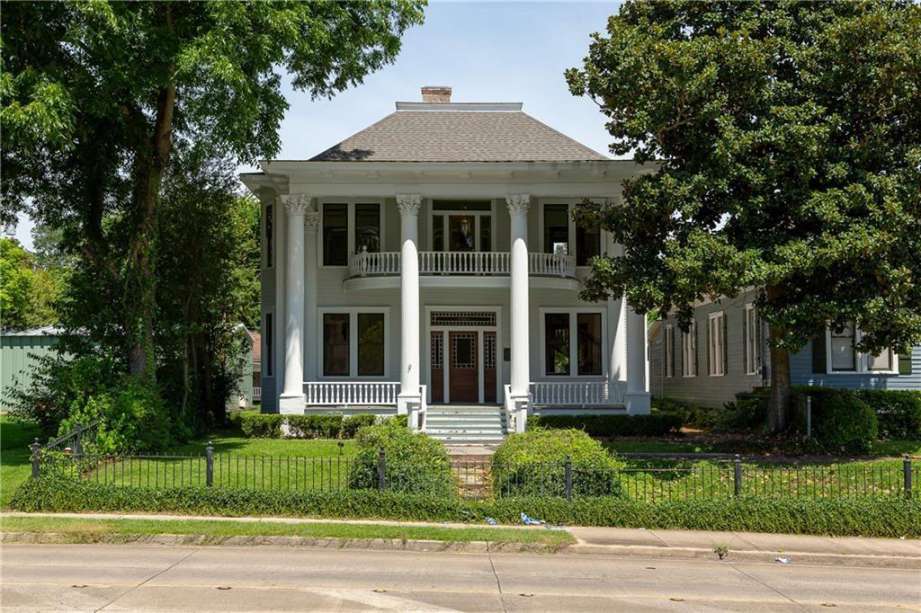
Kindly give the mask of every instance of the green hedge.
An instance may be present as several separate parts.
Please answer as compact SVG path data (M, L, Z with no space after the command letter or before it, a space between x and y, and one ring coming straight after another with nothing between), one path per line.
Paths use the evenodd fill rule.
M532 416L528 418L528 429L535 429L541 428L550 429L575 429L582 430L593 437L642 436L662 436L679 433L683 421L679 416L670 414L655 414L653 415L551 415Z
M855 392L857 396L869 405L876 413L879 425L880 435L889 438L915 438L921 436L921 390L860 390Z
M494 500L471 501L453 497L403 494L370 490L335 492L283 492L198 488L159 490L107 486L91 482L44 478L28 481L15 493L11 506L17 510L31 512L160 512L233 516L256 515L277 515L337 518L480 522L489 516L504 524L518 524L521 511L554 524L571 525L745 531L844 536L921 537L921 499L909 501L897 498L813 499L766 499L744 498L662 502L653 504L614 497L577 498L570 503L560 498L502 498Z
M360 428L376 424L377 418L372 414L358 414L353 416L331 415L293 415L244 413L239 418L240 428L245 436L257 438L281 438L281 437L313 439L320 438L354 438ZM282 426L287 424L287 434Z
M806 397L812 397L812 436L815 442L827 451L868 451L879 434L877 417L873 409L852 391L828 388L799 386L794 388L791 403L794 415L794 426L804 433L806 417L805 413Z
M662 397L652 399L652 415L663 416L669 416L678 421L680 425L703 429L711 429L721 426L726 418L726 409L699 406L692 403L675 399Z

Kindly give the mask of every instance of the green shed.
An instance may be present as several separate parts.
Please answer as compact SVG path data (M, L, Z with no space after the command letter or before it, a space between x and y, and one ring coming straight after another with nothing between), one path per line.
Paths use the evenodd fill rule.
M0 331L0 404L4 410L8 408L8 391L14 386L21 388L30 384L34 366L40 358L52 354L59 339L59 331L52 327L16 331L8 330Z

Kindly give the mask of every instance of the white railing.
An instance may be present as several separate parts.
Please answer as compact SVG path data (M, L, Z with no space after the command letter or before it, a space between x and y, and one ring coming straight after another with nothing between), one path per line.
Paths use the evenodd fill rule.
M529 403L535 406L559 407L574 406L582 407L591 406L606 406L623 404L623 392L621 383L610 386L607 381L568 381L566 382L531 382L529 388Z
M252 399L254 401L261 401L261 387L255 387L253 388Z
M520 433L525 432L528 412L528 408L529 404L526 398L513 398L510 385L504 385L504 401L503 408L506 418L506 428L508 433Z
M444 252L424 251L419 253L419 274L427 275L508 275L510 271L510 252ZM363 251L351 257L349 266L350 276L358 277L389 275L399 275L401 270L400 261L402 255L398 252L386 252L374 253ZM529 256L529 274L543 276L575 277L575 256L559 254L536 253L532 252Z
M372 275L396 275L400 273L400 252L379 252L375 253L363 251L353 255L350 261L350 274L353 276L358 276L362 277Z
M411 430L424 432L426 428L427 402L427 387L424 385L420 385L420 398L418 403L413 403L407 407L408 421L408 426Z
M380 405L396 405L400 387L399 382L304 382L304 389L307 406L315 406Z
M419 252L420 264L419 269L421 274L469 274L492 275L508 275L510 268L510 254L506 252L430 252Z
M533 275L542 275L566 277L575 277L575 256L552 253L554 254L530 252L529 255L529 273Z

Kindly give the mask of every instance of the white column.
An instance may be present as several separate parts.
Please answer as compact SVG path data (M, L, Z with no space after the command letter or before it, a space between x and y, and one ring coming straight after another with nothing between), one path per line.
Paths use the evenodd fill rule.
M314 350L318 336L318 326L317 303L318 293L317 286L318 266L317 235L320 219L320 212L309 209L305 214L305 285L306 305L305 314L306 320L305 329L305 338L311 345L306 352L304 381L317 381L319 368L318 352Z
M396 197L401 219L401 361L400 382L401 386L398 404L398 414L407 414L410 405L417 405L420 400L420 316L420 296L419 269L417 243L418 239L418 216L421 204L421 196L417 194L398 194Z
M647 329L645 313L638 313L628 306L626 318L627 330L627 384L626 407L629 414L645 414L650 412L650 396L648 383Z
M529 363L531 358L529 347L529 281L527 235L527 214L530 202L529 194L513 194L506 197L507 204L511 219L510 241L511 245L510 279L511 295L511 314L511 396L516 399L527 399L529 383Z
M303 363L303 342L305 291L304 280L304 256L305 214L309 204L309 198L303 194L292 194L282 196L287 215L286 268L286 281L285 374L284 389L279 399L279 413L303 413L305 406L305 397L303 391L304 372Z
M626 392L627 378L627 342L626 319L627 307L625 297L622 295L618 297L609 297L607 306L609 327L609 359L608 363L609 397L618 401L622 401L622 394ZM606 232L608 244L607 249L607 254L613 257L623 256L623 247L615 243L613 237Z

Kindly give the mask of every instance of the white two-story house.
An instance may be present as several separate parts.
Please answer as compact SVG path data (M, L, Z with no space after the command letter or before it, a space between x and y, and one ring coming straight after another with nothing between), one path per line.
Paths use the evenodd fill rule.
M262 276L262 410L301 414L317 411L366 411L407 414L411 427L450 437L452 423L470 416L467 440L494 435L487 425L501 422L503 430L522 430L529 412L649 412L645 317L616 298L596 303L580 302L579 289L593 256L618 250L608 234L575 226L571 209L585 198L619 201L622 180L648 170L630 161L610 160L522 112L522 103L451 103L451 88L423 87L423 102L397 102L393 113L311 159L262 161L261 172L243 174L242 180L263 204Z

